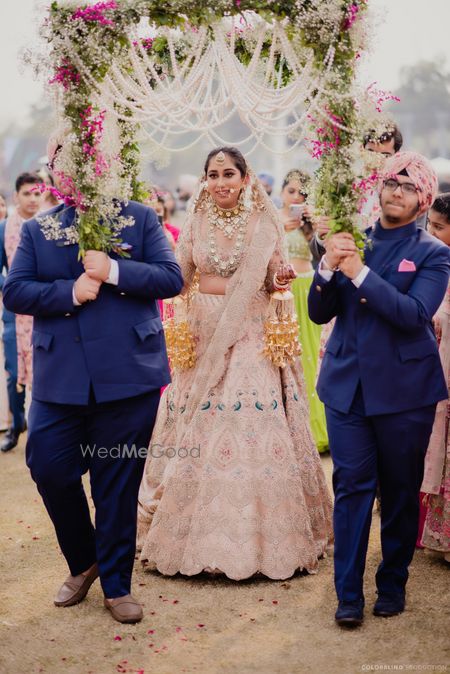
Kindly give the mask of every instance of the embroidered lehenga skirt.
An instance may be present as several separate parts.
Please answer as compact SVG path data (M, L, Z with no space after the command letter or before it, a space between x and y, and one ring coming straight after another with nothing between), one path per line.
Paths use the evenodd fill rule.
M195 336L197 360L194 368L177 374L162 396L139 495L138 524L138 547L147 569L157 569L166 576L181 573L189 576L205 571L220 572L232 579L243 579L259 573L274 579L289 578L298 568L314 573L329 541L331 526L331 502L319 456L311 435L303 379L299 365L282 369L275 367L264 354L263 324L268 302L268 295L262 290L255 299L244 336L228 351L223 375L213 389L205 392L197 413L188 425L184 421L196 368L202 368L202 357L219 320L225 297L199 293L195 296L189 318L192 331Z

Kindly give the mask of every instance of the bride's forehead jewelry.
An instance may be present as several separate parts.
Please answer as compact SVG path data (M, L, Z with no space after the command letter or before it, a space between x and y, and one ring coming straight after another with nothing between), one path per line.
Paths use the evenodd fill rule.
M218 164L222 164L224 163L226 158L224 153L225 152L221 151L215 156L216 161Z

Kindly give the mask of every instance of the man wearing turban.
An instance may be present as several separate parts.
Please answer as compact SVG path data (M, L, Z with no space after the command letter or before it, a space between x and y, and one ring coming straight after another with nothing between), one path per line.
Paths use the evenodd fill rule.
M437 178L428 161L416 152L400 152L387 160L380 186L381 215L374 227L368 229L364 264L349 233L340 233L330 237L326 252L316 272L309 296L310 318L321 325L336 317L336 323L327 345L317 388L320 399L324 402L334 470L335 585L339 602L335 618L340 626L356 626L362 623L364 606L363 579L373 504L378 481L381 493L381 537L382 559L376 574L378 596L373 609L374 615L387 617L403 612L405 605L405 589L416 540L419 511L419 491L423 475L424 459L438 401L448 397L431 319L445 295L450 267L449 248L417 226L416 219L430 208L437 190Z

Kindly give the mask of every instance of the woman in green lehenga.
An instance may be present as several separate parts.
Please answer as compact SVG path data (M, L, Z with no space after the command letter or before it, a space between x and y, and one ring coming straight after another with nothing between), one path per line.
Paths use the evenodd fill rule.
M321 327L310 321L308 314L307 299L314 272L311 262L312 257L309 247L308 240L313 234L311 222L305 213L306 201L310 179L308 175L298 170L290 170L283 182L281 196L283 205L279 212L282 223L285 229L290 263L297 273L297 277L292 284L291 289L294 295L295 306L299 327L299 334L302 347L302 362L310 409L310 420L312 433L319 452L327 451L328 447L328 438L327 434L324 407L318 397L315 389L320 343Z

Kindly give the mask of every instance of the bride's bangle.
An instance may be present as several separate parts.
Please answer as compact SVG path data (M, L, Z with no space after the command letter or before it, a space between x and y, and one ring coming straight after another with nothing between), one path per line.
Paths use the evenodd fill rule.
M281 282L279 281L277 276L277 272L276 271L273 277L273 285L275 289L279 291L283 291L287 290L289 285L290 285L290 281L289 280Z

